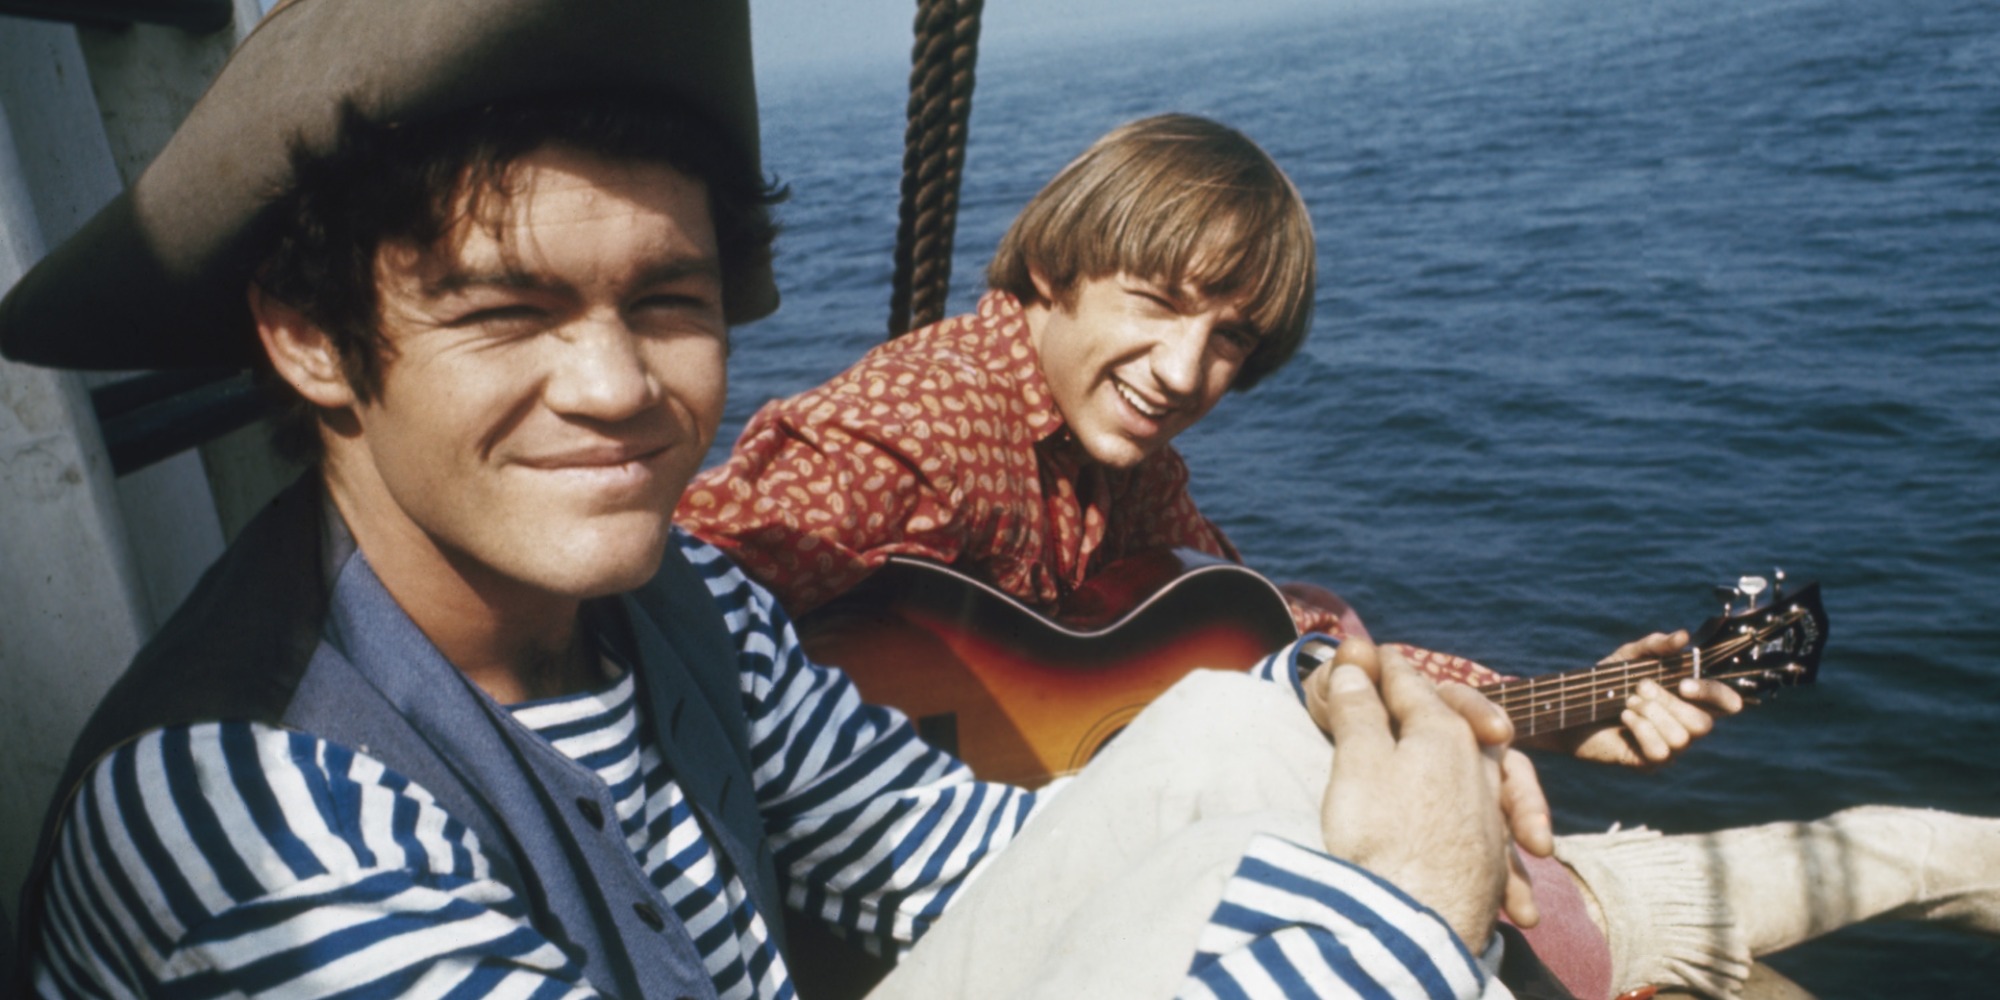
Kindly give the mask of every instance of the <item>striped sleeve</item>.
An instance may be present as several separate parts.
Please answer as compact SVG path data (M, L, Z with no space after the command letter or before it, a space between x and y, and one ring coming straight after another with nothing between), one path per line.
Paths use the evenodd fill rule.
M371 758L300 733L234 721L180 726L151 732L114 750L91 771L66 815L44 902L44 927L34 985L43 996L423 995L590 996L578 966L528 925L521 902L491 875L475 835L447 815L427 792Z
M1305 699L1303 676L1330 659L1340 640L1326 634L1311 633L1266 656L1247 671L1253 676L1283 686L1303 703Z
M1463 946L1448 925L1392 885L1355 866L1269 835L1254 838L1198 943L1193 965L1178 995L1192 1000L1247 997L1360 997L1390 1000L1498 1000L1512 995Z
M978 782L964 764L922 742L904 716L892 709L865 704L843 673L807 661L787 618L768 591L746 579L718 550L683 535L686 554L705 576L741 649L743 694L749 721L757 793L780 870L785 874L787 905L855 934L871 950L898 953L918 939L942 913L984 859L1010 844L1035 807L1037 793L1011 786Z

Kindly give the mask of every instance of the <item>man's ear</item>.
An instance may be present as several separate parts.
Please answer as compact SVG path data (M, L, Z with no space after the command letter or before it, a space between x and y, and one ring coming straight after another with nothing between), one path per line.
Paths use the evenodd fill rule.
M248 288L248 303L257 327L259 338L278 376L294 387L309 402L325 409L342 409L357 403L355 394L347 379L338 350L329 336L297 308L268 294L253 281Z
M1040 269L1031 265L1028 269L1030 278L1040 302L1052 307L1058 305L1059 301L1054 292L1053 286Z

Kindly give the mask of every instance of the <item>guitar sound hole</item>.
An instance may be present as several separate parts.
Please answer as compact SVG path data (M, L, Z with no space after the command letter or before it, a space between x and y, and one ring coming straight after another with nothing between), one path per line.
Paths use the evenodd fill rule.
M1093 760L1099 755L1123 732L1126 727L1120 726L1109 733L1092 751L1089 759Z

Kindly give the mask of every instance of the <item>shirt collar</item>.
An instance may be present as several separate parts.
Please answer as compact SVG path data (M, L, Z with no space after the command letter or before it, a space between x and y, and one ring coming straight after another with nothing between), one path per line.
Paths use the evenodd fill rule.
M988 330L995 357L1020 357L1026 361L1013 372L1019 385L1023 406L1023 418L1037 443L1067 433L1067 425L1057 406L1045 377L1026 321L1024 309L1016 297L1004 290L990 290L979 301L977 312L980 321Z

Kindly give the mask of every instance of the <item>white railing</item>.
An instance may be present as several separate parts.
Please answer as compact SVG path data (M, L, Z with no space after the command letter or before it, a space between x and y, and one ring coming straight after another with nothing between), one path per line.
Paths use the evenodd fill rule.
M129 376L60 372L0 361L0 901L11 918L42 817L75 735L103 692L221 550L224 540L269 493L274 466L259 455L253 431L155 462L124 476L115 475L91 402L91 391ZM0 291L12 286L45 250L71 233L127 183L162 145L241 35L263 11L259 0L232 0L235 29L196 34L184 28L149 25L85 27L0 13Z

